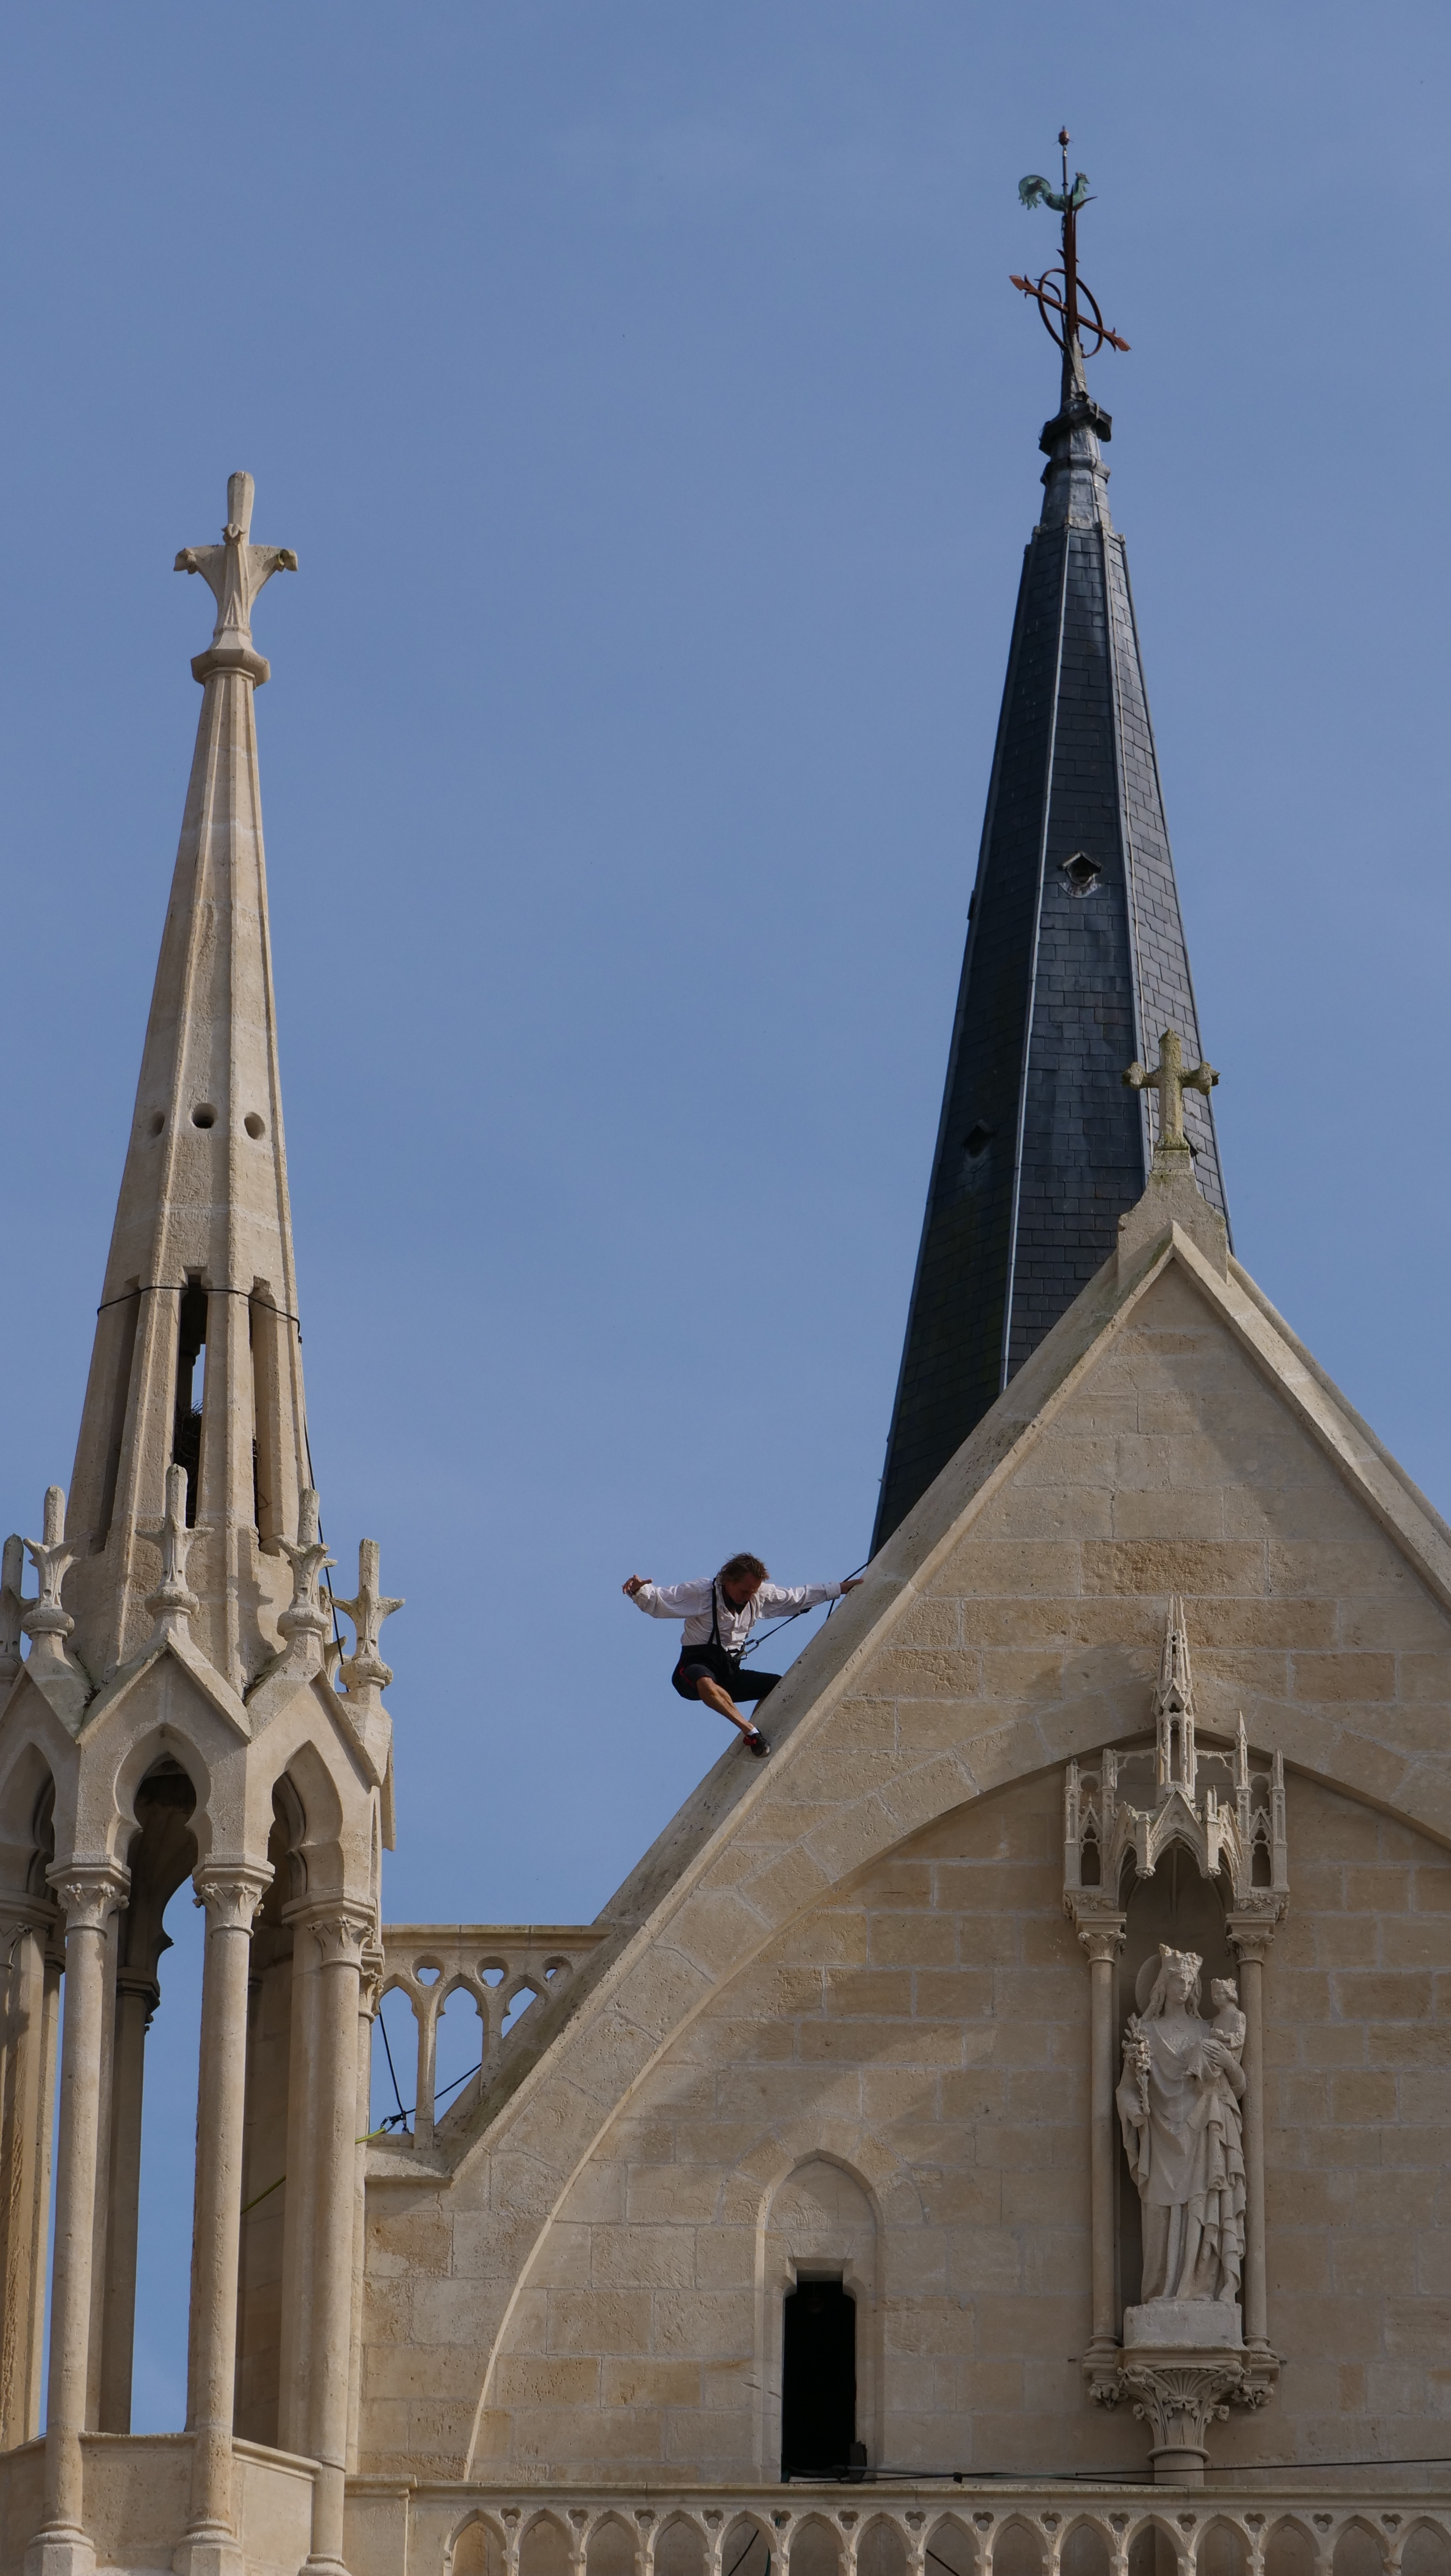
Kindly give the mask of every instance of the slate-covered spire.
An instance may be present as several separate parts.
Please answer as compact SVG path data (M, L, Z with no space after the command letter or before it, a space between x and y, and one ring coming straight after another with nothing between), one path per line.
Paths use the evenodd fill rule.
M309 1484L264 864L253 690L270 675L251 638L251 604L273 572L297 564L290 551L251 544L252 477L229 479L227 523L219 545L182 551L176 569L201 573L218 601L213 643L190 666L205 690L68 1502L67 1542L77 1556L65 1597L77 1620L72 1649L96 1684L135 1650L150 1628L170 1465L185 1466L193 1640L238 1691L276 1648L269 1626L292 1592L278 1543L297 1532L300 1490Z
M1122 536L1111 527L1102 450L1112 423L1086 389L1082 335L1114 341L1077 273L1076 218L1088 192L1083 173L1069 187L1065 135L1062 194L1035 177L1021 184L1025 204L1048 203L1064 217L1062 267L1017 284L1035 300L1063 354L1060 410L1042 431L1044 504L1024 559L935 1153L873 1544L882 1545L1113 1248L1117 1218L1143 1194L1153 1150L1157 1102L1122 1079L1131 1060L1151 1057L1164 1030L1177 1032L1190 1063L1202 1054ZM1183 1105L1202 1195L1226 1212L1211 1105L1196 1092Z

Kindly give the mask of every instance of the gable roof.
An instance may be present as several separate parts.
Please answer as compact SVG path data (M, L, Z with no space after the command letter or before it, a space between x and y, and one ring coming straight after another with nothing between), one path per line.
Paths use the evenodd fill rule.
M694 2011L794 1917L941 1814L1007 1781L1125 1733L1122 1694L1100 1680L1050 1718L1025 1706L1014 1721L990 1726L939 1677L915 1700L900 1671L934 1635L935 1585L999 1498L1019 1486L1052 1426L1096 1380L1164 1283L1178 1277L1364 1515L1451 1624L1451 1530L1227 1251L1223 1224L1187 1181L1156 1173L1141 1203L1121 1222L1119 1248L1035 1352L771 1696L773 1761L762 1768L723 1755L597 1918L614 1933L540 2018L531 2048L515 2052L453 2153L460 2166L478 2149L527 2154L538 2190L559 2189L600 2125ZM1287 1757L1451 1842L1451 1772L1438 1744L1382 1741L1340 1704L1283 1711ZM1152 1541L1142 1590L1158 1592Z

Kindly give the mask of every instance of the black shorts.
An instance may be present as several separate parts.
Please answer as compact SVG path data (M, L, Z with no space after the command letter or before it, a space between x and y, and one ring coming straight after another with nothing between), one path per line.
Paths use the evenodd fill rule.
M708 1640L684 1649L671 1676L672 1685L679 1695L689 1700L698 1699L697 1682L703 1678L714 1679L734 1701L761 1701L775 1687L781 1676L744 1667L721 1647Z

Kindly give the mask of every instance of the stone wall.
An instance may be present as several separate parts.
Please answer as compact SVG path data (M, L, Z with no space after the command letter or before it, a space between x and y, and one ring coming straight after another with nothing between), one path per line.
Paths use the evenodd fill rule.
M1439 2454L1448 2235L1439 2193L1440 1981L1451 1966L1451 1877L1435 1834L1451 1842L1451 1623L1409 1558L1200 1287L1172 1267L1112 1333L996 1483L972 1493L912 1592L871 1617L870 1588L832 1626L862 1640L832 1685L830 1630L782 1695L781 1739L670 1914L668 1890L637 1963L597 2016L566 2025L517 2102L484 2114L451 2175L371 2191L362 2468L545 2481L577 2475L769 2476L777 2451L779 2293L793 2256L779 2198L808 2165L852 2176L873 2215L871 2346L861 2351L872 2454L905 2465L1042 2468L1142 2464L1143 2428L1085 2405L1076 2359L1087 2341L1086 1969L1061 1910L1061 1763L1144 1734L1169 1593L1184 1594L1202 1731L1229 1734L1242 1707L1252 1743L1290 1763L1291 1910L1268 1967L1270 2331L1288 2366L1272 2410L1215 2428L1218 2460Z

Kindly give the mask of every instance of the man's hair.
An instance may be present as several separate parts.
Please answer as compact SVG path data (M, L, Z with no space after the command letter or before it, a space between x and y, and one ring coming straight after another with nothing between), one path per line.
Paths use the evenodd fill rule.
M753 1554L743 1552L732 1556L719 1570L718 1580L737 1582L749 1578L754 1585L768 1579L768 1569L760 1558Z

